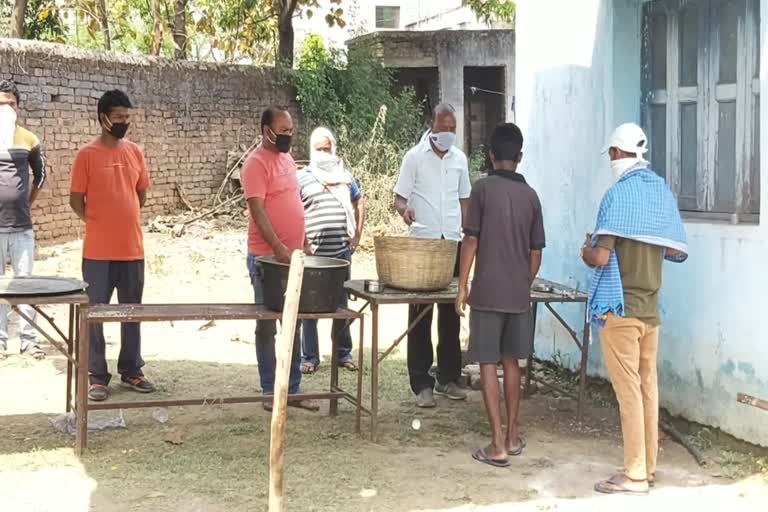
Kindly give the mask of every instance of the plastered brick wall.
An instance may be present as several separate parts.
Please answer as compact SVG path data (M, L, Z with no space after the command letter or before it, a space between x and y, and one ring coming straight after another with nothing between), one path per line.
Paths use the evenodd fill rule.
M18 85L22 97L19 123L34 132L42 141L48 166L48 181L32 211L38 242L48 244L66 241L82 236L82 225L67 205L71 164L78 148L94 138L100 131L96 116L97 99L107 90L118 88L127 92L136 106L128 138L141 145L147 158L152 184L143 216L145 222L155 216L177 210L181 204L175 185L180 184L192 204L199 207L209 206L226 173L227 153L241 145L249 145L257 134L260 114L268 106L274 104L288 106L296 114L293 92L278 80L273 68L174 62L160 59L90 51L36 42L0 39L0 77L13 79Z

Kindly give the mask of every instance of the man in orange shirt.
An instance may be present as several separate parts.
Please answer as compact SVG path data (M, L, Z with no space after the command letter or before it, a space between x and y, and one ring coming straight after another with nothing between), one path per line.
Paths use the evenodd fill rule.
M113 90L104 94L98 102L98 117L102 130L100 137L82 147L77 154L72 168L70 203L73 210L86 223L82 266L84 279L88 284L87 292L91 304L108 304L116 288L119 303L141 303L144 284L144 252L140 216L140 210L145 204L149 180L144 154L140 147L124 138L130 125L131 101L123 91ZM141 369L144 365L140 348L140 323L123 323L121 327L121 347L117 367L123 386L143 394L155 391L154 385L145 378ZM111 378L105 358L105 342L102 324L93 324L90 329L89 399L101 402L109 397L108 385Z
M293 251L303 249L305 240L304 206L301 200L296 165L290 153L293 131L293 122L289 113L284 109L273 107L264 112L261 119L262 144L248 156L241 172L241 179L250 213L247 263L256 304L263 304L262 268L258 258L265 256L275 256L279 261L288 263ZM275 346L276 321L257 321L256 332L256 353L262 390L265 395L273 395L276 363ZM300 363L301 355L299 338L300 328L297 324L290 371L289 394L299 393L301 380ZM312 411L320 410L317 402L310 400L289 401L288 405ZM266 401L263 408L271 410L272 404Z

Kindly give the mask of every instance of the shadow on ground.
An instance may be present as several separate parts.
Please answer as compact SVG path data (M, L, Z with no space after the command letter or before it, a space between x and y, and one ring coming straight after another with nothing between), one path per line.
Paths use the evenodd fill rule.
M485 442L486 427L481 398L474 392L467 403L440 402L438 408L429 412L415 409L408 394L405 362L391 359L382 366L382 412L379 437L375 443L369 440L368 421L364 419L363 438L355 434L353 407L342 403L338 417L328 417L326 404L320 415L291 410L288 423L287 490L289 510L305 511L416 510L473 510L475 506L517 502L543 503L555 499L575 500L572 505L592 496L591 484L615 470L621 456L615 411L591 406L585 425L574 422L573 405L553 397L535 396L522 406L523 427L529 440L529 448L509 469L499 470L472 462L468 450ZM259 510L266 504L268 484L269 415L257 404L232 406L181 407L168 409L169 421L162 425L152 418L153 409L123 411L128 428L89 435L89 452L79 460L72 454L73 437L52 431L47 414L16 414L0 418L0 510L63 510L55 504L68 503L66 510L129 511L147 508L157 511L231 511ZM183 361L152 361L152 375L160 376L158 398L237 396L257 392L254 366ZM662 452L659 495L673 488L688 488L692 493L715 482L708 472L702 472L678 446L666 441ZM321 390L328 384L327 364L318 374L305 379L306 390ZM146 399L113 386L116 399ZM352 390L356 375L343 372L342 384ZM418 432L411 427L413 418L422 421ZM182 444L165 442L171 432ZM38 508L18 508L18 504L30 504Z

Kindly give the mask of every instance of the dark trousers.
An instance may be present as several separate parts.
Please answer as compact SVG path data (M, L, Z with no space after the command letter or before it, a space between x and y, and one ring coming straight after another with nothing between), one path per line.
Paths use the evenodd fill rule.
M461 372L460 319L456 313L454 304L437 304L438 326L437 362L438 368L437 379L440 384L444 385L459 379ZM434 354L431 335L433 312L429 312L411 331L408 336L407 359L411 388L415 394L427 388L432 389L435 385L435 379L428 373L434 361ZM410 305L409 310L409 326L417 317L428 305ZM458 254L454 275L458 277L459 269L459 257Z
M144 261L105 261L84 259L82 266L84 280L88 283L87 292L90 304L109 304L116 288L119 304L141 303L144 284ZM141 336L139 323L121 323L121 347L118 360L118 373L127 378L141 376L144 362L141 356ZM91 383L107 385L111 378L107 365L105 354L106 349L102 323L95 323L90 326L89 374Z

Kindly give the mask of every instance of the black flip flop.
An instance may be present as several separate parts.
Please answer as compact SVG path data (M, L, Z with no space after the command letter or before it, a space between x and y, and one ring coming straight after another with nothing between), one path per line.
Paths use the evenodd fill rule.
M46 354L37 344L33 344L20 352L21 355L29 356L34 358L36 360L40 361L46 358Z
M520 436L518 436L518 445L519 445L517 449L508 451L508 455L511 456L518 456L522 454L527 445L527 444L524 438Z
M472 458L477 461L494 467L501 468L505 468L510 466L510 462L508 458L500 459L493 459L488 456L484 448L479 448L472 452Z

